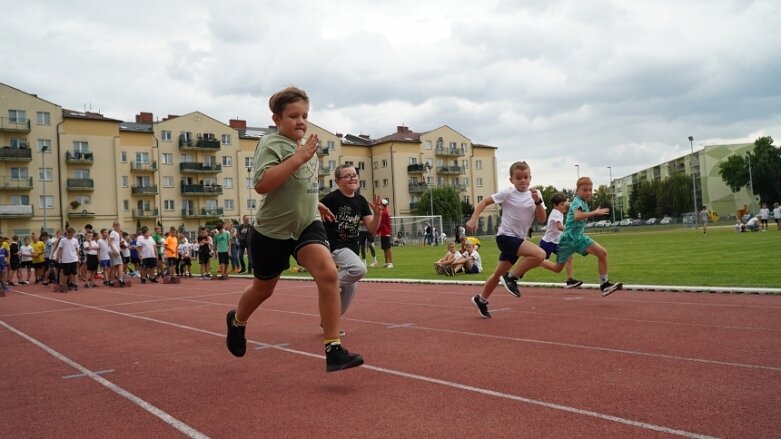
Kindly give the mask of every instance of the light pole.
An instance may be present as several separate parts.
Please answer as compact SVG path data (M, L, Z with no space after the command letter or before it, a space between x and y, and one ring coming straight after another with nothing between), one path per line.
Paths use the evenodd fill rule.
M46 173L45 168L45 153L48 149L48 145L41 145L42 163L42 173L41 177L42 185L43 207L43 228L42 232L47 230L47 212L46 203L47 203L46 199L45 176Z
M429 189L430 207L430 215L433 217L433 194L432 187L430 187L434 185L429 185L428 191ZM433 169L433 167L430 163L426 162L425 166L429 172ZM432 177L432 181L433 183L433 179Z
M251 223L254 222L254 213L252 193L253 188L252 187L252 179L251 175L253 167L247 165L248 181L249 186L248 189L248 201L250 212L250 219Z
M577 169L577 177L579 180L579 164L575 164L575 166Z
M609 168L610 178L611 202L611 206L612 220L614 224L615 222L615 203L614 190L614 186L612 176L612 168L611 166L607 166L608 170Z
M751 211L754 212L753 209L753 205L755 194L754 195L753 184L753 180L751 166L751 160L750 153L748 153L747 156L748 161L749 181L749 188L751 193L750 197Z
M688 136L690 143L691 152L690 165L690 169L692 177L693 203L694 209L693 213L694 217L693 222L695 229L698 228L698 214L696 194L696 182L693 164L694 163L693 142L693 136Z

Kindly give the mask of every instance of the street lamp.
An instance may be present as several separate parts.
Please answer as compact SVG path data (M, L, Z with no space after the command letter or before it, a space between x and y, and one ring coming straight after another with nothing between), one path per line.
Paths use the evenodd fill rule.
M42 156L42 173L41 177L42 183L43 208L43 228L42 232L47 230L47 210L46 206L47 202L46 198L45 177L46 172L45 163L45 152L48 151L48 146L44 144L40 148Z
M577 169L577 177L579 180L579 164L575 164L575 166Z
M753 180L751 166L751 160L750 153L748 153L747 156L748 162L749 180L749 186L751 194L750 198L751 210L753 213L753 204L755 196L753 188Z
M606 166L609 170L610 173L611 203L612 220L614 224L615 222L615 204L614 189L614 185L612 177L612 167L610 166Z
M696 229L698 226L698 213L696 195L696 183L693 163L694 159L693 146L693 136L688 136L690 143L691 152L690 165L690 169L692 177L693 203L694 209L693 213L694 217L693 223Z
M433 194L432 187L434 185L428 185L429 187L430 209L430 214L433 218ZM429 172L433 169L433 167L430 163L426 162L425 166ZM433 183L433 179L432 177L432 181Z
M250 218L251 222L254 222L254 213L252 193L253 188L252 187L252 177L251 175L253 168L252 166L247 166L248 180L248 201L250 212Z

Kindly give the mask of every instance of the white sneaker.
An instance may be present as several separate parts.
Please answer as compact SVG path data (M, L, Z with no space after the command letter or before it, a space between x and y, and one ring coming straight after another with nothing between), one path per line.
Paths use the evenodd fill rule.
M375 259L370 265L369 263L369 267L373 268L377 266L378 264L378 263Z
M388 268L389 269L393 268L393 264L391 263L386 263L385 265L384 263L384 268Z

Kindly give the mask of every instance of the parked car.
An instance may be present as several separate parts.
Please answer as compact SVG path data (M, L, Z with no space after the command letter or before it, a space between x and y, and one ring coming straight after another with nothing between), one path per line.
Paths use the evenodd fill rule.
M607 227L610 225L610 221L608 220L600 220L595 223L595 227Z
M633 220L632 221L632 225L642 225L642 223L643 223L641 219L635 219Z
M649 225L653 225L656 224L657 220L657 218L649 218L646 222L645 224Z
M672 222L672 218L668 216L666 216L662 218L659 223L660 224L664 225L669 224Z
M633 220L630 218L624 218L618 223L622 226L629 226L633 225Z

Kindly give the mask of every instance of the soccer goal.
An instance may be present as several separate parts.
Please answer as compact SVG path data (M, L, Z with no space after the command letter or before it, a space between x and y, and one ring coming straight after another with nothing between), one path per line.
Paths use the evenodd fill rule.
M431 244L436 245L441 244L444 240L442 236L443 231L442 226L442 217L438 215L433 216L397 216L391 217L391 225L393 241L394 245L418 245ZM431 236L427 236L426 231L427 224L431 226L432 230Z

